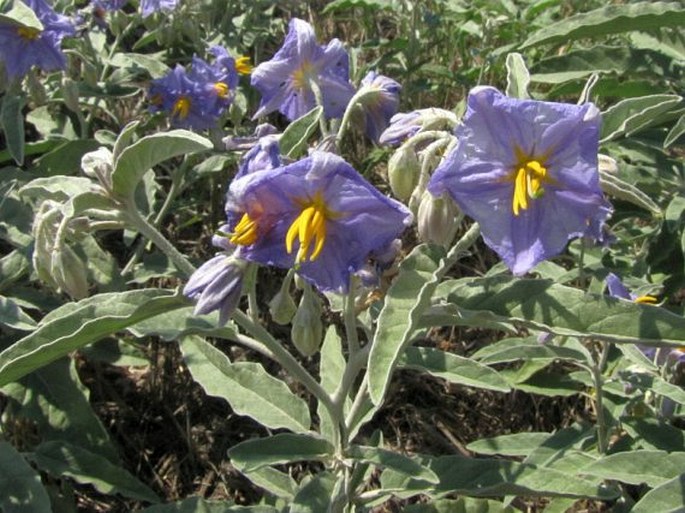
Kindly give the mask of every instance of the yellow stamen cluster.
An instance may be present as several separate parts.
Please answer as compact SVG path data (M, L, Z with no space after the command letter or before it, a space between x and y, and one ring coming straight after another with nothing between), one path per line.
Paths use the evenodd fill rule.
M235 60L235 68L237 72L242 75L249 75L252 71L253 67L250 61L250 57L246 56L241 56Z
M215 91L220 98L225 98L228 96L229 92L229 87L226 83L222 82L217 82L215 83L214 83L213 87Z
M28 41L32 41L37 40L41 33L41 30L33 27L27 27L23 26L17 28L17 32L20 37Z
M300 214L292 223L287 232L285 241L287 254L293 253L293 247L296 237L299 241L299 248L295 260L295 265L305 261L315 261L319 256L324 247L327 233L327 220L334 215L328 210L322 197L318 195L313 200L304 205Z
M310 80L310 76L313 68L309 61L304 61L301 66L292 73L291 77L293 86L297 89L303 89L307 88Z
M185 119L188 115L190 111L191 105L191 100L186 96L181 96L174 104L172 111L172 116L177 116L181 119Z
M257 224L247 213L245 213L235 227L229 240L232 244L241 245L252 245L256 240L258 235Z
M529 207L528 198L535 199L541 197L545 190L542 185L546 178L547 170L538 160L527 160L517 167L514 178L514 191L512 203L512 207L514 215L518 216L521 210L525 210Z

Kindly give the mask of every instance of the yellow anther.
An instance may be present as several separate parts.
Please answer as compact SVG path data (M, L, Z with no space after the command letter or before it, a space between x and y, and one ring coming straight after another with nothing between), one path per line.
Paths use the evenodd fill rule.
M246 56L241 56L235 60L235 68L238 73L242 75L249 75L252 71L253 67L250 62L250 57Z
M512 208L514 215L518 216L521 210L526 210L528 207L528 198L535 199L541 197L544 192L543 184L546 180L547 170L538 160L527 160L518 165L514 177L514 191L512 201Z
M297 238L299 244L299 248L294 262L298 264L304 261L315 261L320 255L324 247L327 233L327 220L334 216L327 208L323 199L318 194L314 200L304 204L302 210L292 223L287 231L285 239L286 250L289 255L293 252L294 243Z
M214 83L213 87L215 91L220 98L225 98L228 96L229 92L229 87L226 83L222 82L217 82L215 83Z
M185 119L188 115L190 111L191 105L191 100L186 96L181 96L174 104L172 111L172 116L177 116L181 119Z
M237 223L229 240L232 244L241 245L245 245L245 246L253 244L256 240L258 235L257 224L246 212L241 218L239 222Z
M17 28L17 32L20 37L28 41L32 41L37 40L41 33L41 30L33 27L26 27L22 26Z
M635 303L644 304L655 304L659 301L654 296L648 295L644 295L636 298L634 300Z

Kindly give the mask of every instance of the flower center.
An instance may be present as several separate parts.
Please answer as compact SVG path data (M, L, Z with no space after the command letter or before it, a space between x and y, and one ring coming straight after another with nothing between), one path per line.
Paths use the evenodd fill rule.
M529 207L528 199L536 199L540 197L544 194L543 182L546 181L547 169L537 160L524 160L517 168L514 173L514 191L512 203L512 207L514 215L518 216L521 210L525 210Z
M186 96L181 96L174 104L172 111L172 116L177 116L181 119L185 119L188 115L190 110L191 104L191 100Z
M257 224L255 220L251 219L249 215L245 212L233 230L233 233L228 240L233 244L238 245L252 245L256 240L258 235L257 228Z
M313 68L312 64L308 61L304 61L301 66L294 71L291 76L293 86L297 89L304 89L308 87L308 83L311 77L312 72Z
M37 40L40 35L42 30L32 27L22 27L17 28L17 32L19 36L23 39L27 41L32 41Z
M287 232L285 240L287 254L292 254L295 240L297 238L299 242L299 248L295 260L296 265L308 260L313 262L318 258L324 247L327 233L326 221L333 218L337 215L328 209L322 196L318 192L314 199L302 204L302 210L290 226Z
M654 296L648 295L644 295L636 298L634 300L635 303L644 304L655 304L659 301Z
M220 98L225 98L227 97L229 92L229 88L227 84L223 82L217 82L215 83L214 83L213 87L215 91Z
M246 56L241 56L235 60L235 68L238 73L242 75L248 75L252 72L253 67L250 62L250 57Z

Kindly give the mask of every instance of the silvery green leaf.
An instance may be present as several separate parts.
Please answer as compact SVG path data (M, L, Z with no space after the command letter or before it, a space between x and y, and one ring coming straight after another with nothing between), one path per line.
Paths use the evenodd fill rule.
M529 98L528 88L530 81L530 75L522 55L516 52L508 53L506 58L507 80L506 95L513 98L525 99Z
M7 442L0 440L0 506L5 513L52 513L49 496L42 484L39 474L27 463L22 455Z

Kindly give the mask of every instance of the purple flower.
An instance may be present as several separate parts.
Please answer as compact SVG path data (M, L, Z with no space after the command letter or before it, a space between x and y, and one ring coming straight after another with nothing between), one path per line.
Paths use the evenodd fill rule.
M197 302L194 312L195 315L202 315L219 310L219 324L224 325L237 306L241 296L243 275L247 263L225 253L219 253L195 271L184 288L183 294Z
M324 47L317 44L313 27L303 20L293 18L289 24L289 30L284 43L272 59L259 65L253 70L251 83L262 95L260 107L253 117L257 118L279 109L290 121L299 118L317 105L314 88L318 88L321 94L326 117L331 118L341 117L355 90L349 81L349 58L339 39L334 39Z
M236 255L247 260L284 268L294 267L303 277L321 290L344 292L348 290L350 274L362 269L371 253L385 250L411 222L412 215L402 204L383 195L346 162L335 154L316 151L308 157L289 165L246 175L232 182L227 202L228 223L232 227L230 241L238 247Z
M143 18L148 17L154 13L160 11L170 11L175 9L177 5L179 0L142 0L140 5Z
M178 65L164 77L153 81L149 92L152 112L164 111L170 114L172 125L184 128L207 129L215 126L232 101L233 91L237 84L238 78L234 61L225 49L219 46L214 46L209 51L216 57L212 65L197 57L193 58L191 69L187 71L183 66Z
M400 145L409 138L421 131L432 130L452 130L457 123L457 118L455 114L447 110L436 108L429 108L412 111L408 113L400 113L393 115L388 126L379 137L379 144L395 147Z
M74 36L75 28L72 22L65 16L56 13L45 0L26 0L26 4L32 9L43 26L42 30L32 27L6 22L0 22L0 61L4 62L8 77L13 80L23 77L29 70L34 65L46 72L66 68L66 59L61 50L61 41L66 36Z
M654 305L659 302L656 297L649 295L640 295L630 292L625 286L619 277L613 273L609 273L605 279L609 296L630 301L641 304L648 304ZM677 363L685 362L685 347L670 350L665 357L672 359ZM650 360L654 361L657 357L657 348L640 344L636 345ZM659 358L659 364L664 362L666 358Z
M485 242L496 251L515 275L524 274L538 263L560 253L571 238L585 235L593 222L604 221L611 209L599 186L597 158L600 117L598 109L593 104L575 105L508 98L492 87L479 87L471 91L463 124L456 129L457 145L436 170L428 186L429 191L437 197L446 190L463 211L479 223Z
M358 94L361 99L366 126L366 135L373 141L378 143L381 134L388 126L392 117L396 114L399 107L399 94L401 90L401 85L394 80L370 70L361 82Z
M245 175L276 168L282 165L280 153L279 141L278 137L269 135L261 138L242 158L235 179L237 179Z

